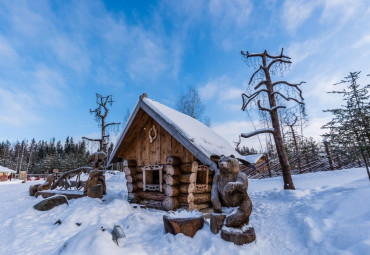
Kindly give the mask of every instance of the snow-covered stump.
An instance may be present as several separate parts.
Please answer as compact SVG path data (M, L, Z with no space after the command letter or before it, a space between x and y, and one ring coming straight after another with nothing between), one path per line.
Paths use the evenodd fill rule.
M186 211L177 211L177 212L166 215L163 216L164 228L166 233L170 233L174 235L179 234L177 233L182 233L187 236L192 237L196 234L197 231L203 228L204 224L204 219L202 213L193 211L192 212Z
M254 241L255 241L256 237L254 228L247 225L246 225L241 228L232 228L224 226L222 227L221 232L221 238L226 241L232 242L237 245L241 245L250 243Z

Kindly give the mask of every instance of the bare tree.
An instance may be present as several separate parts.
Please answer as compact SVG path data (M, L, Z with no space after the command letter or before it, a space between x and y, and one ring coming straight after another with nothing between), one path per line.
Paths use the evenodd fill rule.
M113 102L112 95L105 96L99 95L101 94L96 93L96 103L98 106L94 110L90 109L90 114L94 115L96 122L98 122L98 126L101 127L101 138L97 139L88 138L86 137L82 137L82 139L85 139L89 141L95 142L99 142L99 150L102 151L106 152L106 145L108 144L108 140L109 136L108 131L109 129L118 128L121 123L115 122L106 123L106 119L108 115L109 111L109 110L108 106L112 106Z
M200 121L201 121L208 126L210 126L210 121L209 117L204 115L205 107L201 100L199 93L197 89L193 87L189 87L186 93L181 94L177 101L176 107L179 111L192 117Z
M269 55L266 50L262 53L250 54L248 51L246 52L241 51L242 56L247 60L257 60L259 64L259 68L253 73L249 81L249 85L257 83L254 88L254 92L250 94L242 93L243 104L242 109L244 111L250 102L257 98L257 105L259 110L267 112L270 116L272 128L267 128L254 131L254 132L241 134L242 137L247 138L264 133L271 133L273 136L280 164L282 169L284 184L284 189L295 189L291 175L291 169L284 146L278 113L278 109L287 108L283 105L278 105L277 101L283 99L286 101L294 101L299 104L304 104L301 90L298 86L305 82L297 84L290 83L286 81L280 81L272 82L271 75L279 68L282 73L285 64L291 64L290 57L283 55L283 48L279 56L275 56ZM281 85L296 92L300 99L283 94L278 88ZM261 105L261 98L265 100L267 96L268 107ZM265 86L264 89L260 87Z
M297 124L298 120L298 116L292 114L292 118L293 117L295 118L291 120L287 119L284 121L289 128L293 139L293 142L296 154L298 166L299 171L301 174L302 169L301 158L298 145L296 132L295 131L294 126Z

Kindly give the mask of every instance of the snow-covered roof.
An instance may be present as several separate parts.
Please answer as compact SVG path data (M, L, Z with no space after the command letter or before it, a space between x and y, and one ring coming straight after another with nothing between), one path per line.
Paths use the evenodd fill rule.
M265 155L263 154L252 154L250 155L244 156L244 159L249 162L253 164L256 164L259 159Z
M0 173L8 173L8 174L12 173L16 173L17 172L13 170L2 166L0 166Z
M151 99L145 98L139 99L139 101L134 111L130 117L124 129L121 134L119 139L108 162L109 165L129 128L139 108L143 109L146 113L154 119L196 157L204 164L209 165L215 170L216 166L214 162L209 159L213 155L227 155L225 156L233 155L237 158L243 159L243 157L232 147L230 143L223 138L210 128L196 119L175 110Z

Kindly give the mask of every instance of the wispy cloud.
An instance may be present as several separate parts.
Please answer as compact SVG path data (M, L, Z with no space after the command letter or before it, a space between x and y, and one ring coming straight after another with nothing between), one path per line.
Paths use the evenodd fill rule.
M0 122L4 128L5 125L10 125L20 127L18 126L23 126L24 122L34 122L40 120L40 116L38 116L34 109L35 100L28 94L18 90L2 89L0 86L0 109L1 107L0 116Z
M290 32L293 33L302 25L302 23L308 19L317 5L317 1L291 0L286 0L284 3L282 16L281 17L286 29Z

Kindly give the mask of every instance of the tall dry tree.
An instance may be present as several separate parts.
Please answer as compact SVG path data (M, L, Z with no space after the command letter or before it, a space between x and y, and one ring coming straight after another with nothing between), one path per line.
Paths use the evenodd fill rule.
M107 153L106 146L108 143L109 134L108 133L108 129L111 129L118 128L121 123L115 122L106 123L106 119L108 115L109 111L109 110L108 106L112 106L113 102L113 96L111 95L105 96L99 95L101 94L96 93L96 103L98 106L94 110L90 109L90 114L94 115L96 122L98 122L98 126L101 127L101 138L97 139L88 138L86 137L82 137L82 139L85 139L89 141L95 142L99 142L99 151L103 151Z
M277 152L282 171L284 183L284 189L295 189L295 187L291 175L291 169L284 146L280 124L279 120L278 109L286 108L286 106L277 104L283 99L288 102L292 100L303 105L302 90L298 87L305 82L295 84L284 81L272 81L271 77L276 71L278 68L282 73L286 65L292 64L290 57L283 55L283 48L279 56L273 56L267 53L268 52L250 54L247 50L247 52L240 51L246 61L256 61L259 65L258 69L253 73L249 81L249 85L252 86L256 84L253 89L253 93L248 94L243 92L242 96L243 102L242 110L245 111L247 106L253 101L257 99L257 105L259 110L267 112L270 116L272 128L267 128L254 131L254 132L241 134L242 137L247 138L264 133L271 133L274 139ZM278 88L282 86L291 89L300 99L283 94ZM261 99L268 102L268 106L263 106L261 103Z

